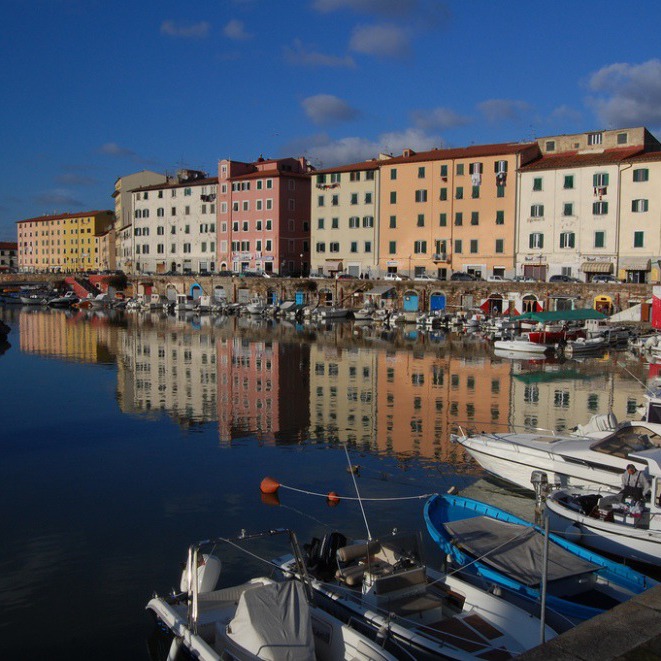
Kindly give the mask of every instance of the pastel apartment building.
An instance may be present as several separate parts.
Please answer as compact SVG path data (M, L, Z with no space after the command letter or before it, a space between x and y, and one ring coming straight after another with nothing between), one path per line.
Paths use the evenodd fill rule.
M543 157L522 166L520 170L517 249L518 274L545 281L551 275L562 274L588 281L597 274L617 274L619 259L639 260L640 270L650 271L649 263L652 253L659 255L659 203L654 201L650 212L649 199L656 197L645 181L634 181L634 168L637 178L649 175L650 168L633 165L633 158L643 158L644 153L657 151L661 146L645 128L632 128L541 138L539 142ZM647 247L644 240L645 228L647 224ZM652 237L652 225L657 237ZM656 226L652 219L656 212Z
M224 159L218 164L218 244L217 259L221 270L231 270L235 272L254 271L287 275L301 275L309 273L310 257L310 173L312 169L305 158L264 159L260 157L256 162L248 163Z
M319 170L312 175L313 184L311 196L312 216L312 233L311 271L316 274L329 277L344 272L355 277L376 275L378 271L379 189L379 161L373 160L334 168Z
M167 272L190 273L207 273L216 271L216 211L217 179L197 170L180 170L175 178L166 182L137 188L132 193L133 218L131 236L130 258L126 263L131 273L157 274Z
M379 273L403 273L411 277L429 275L445 279L454 271L465 271L478 276L499 275L514 276L517 196L517 170L540 156L537 143L508 143L418 152L406 149L402 155L381 162L379 248Z
M18 244L15 242L0 242L0 273L16 269L18 268Z
M113 228L115 216L113 211L101 210L69 214L48 215L17 221L18 253L18 267L21 272L70 272L98 270L102 267L100 260L100 241L109 240L101 237Z

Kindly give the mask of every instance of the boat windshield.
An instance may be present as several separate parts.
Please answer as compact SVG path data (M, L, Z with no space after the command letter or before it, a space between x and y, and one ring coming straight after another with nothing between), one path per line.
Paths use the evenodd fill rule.
M647 427L635 425L630 425L622 428L605 438L592 445L590 449L600 452L624 458L628 457L630 453L651 449L655 447L661 447L661 436L653 432Z

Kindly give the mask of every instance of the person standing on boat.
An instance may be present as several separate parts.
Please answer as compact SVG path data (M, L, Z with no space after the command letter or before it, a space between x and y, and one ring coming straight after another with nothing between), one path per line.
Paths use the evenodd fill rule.
M598 506L600 510L608 511L612 509L614 505L622 503L627 499L642 503L649 498L650 492L650 482L643 472L637 470L634 464L628 464L624 472L621 477L622 488L617 494L603 497L599 500Z

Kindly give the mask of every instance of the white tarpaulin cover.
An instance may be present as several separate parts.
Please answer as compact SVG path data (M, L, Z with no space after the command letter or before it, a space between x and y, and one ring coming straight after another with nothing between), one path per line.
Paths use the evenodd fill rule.
M262 659L277 661L305 661L315 658L314 642L310 610L303 585L295 581L287 581L247 590L241 596L234 619L230 623L228 634L234 642Z
M480 558L483 563L527 586L538 586L542 580L544 536L532 527L527 527L483 516L479 516L443 524L453 537L456 544L467 553ZM550 541L548 560L548 582L554 581L592 572L599 569L598 565L589 562Z

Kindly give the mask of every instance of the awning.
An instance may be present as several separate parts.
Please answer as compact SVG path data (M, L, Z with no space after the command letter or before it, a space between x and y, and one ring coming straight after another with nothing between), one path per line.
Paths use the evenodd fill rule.
M648 258L637 257L639 258L620 258L619 266L621 269L635 271L649 271L651 266L651 260Z
M364 292L364 296L382 296L394 290L395 288L389 285L379 285L374 287L370 290Z
M586 273L601 273L608 274L612 273L613 268L613 264L610 262L599 262L596 261L592 262L584 262L581 267L581 270Z

